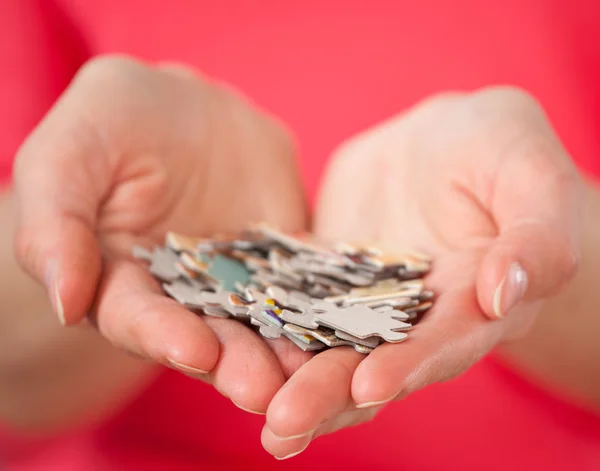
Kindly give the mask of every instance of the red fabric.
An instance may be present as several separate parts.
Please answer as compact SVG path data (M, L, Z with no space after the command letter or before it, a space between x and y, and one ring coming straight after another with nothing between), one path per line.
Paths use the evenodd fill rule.
M206 73L234 83L258 103L282 117L296 133L302 152L302 170L313 199L328 155L343 139L396 113L429 94L446 89L467 89L500 83L517 84L532 91L544 105L560 136L581 168L600 175L600 93L600 5L594 0L529 2L506 0L502 2L456 1L323 1L283 2L275 0L202 2L187 1L133 0L7 0L0 11L0 174L7 178L14 150L64 87L80 63L92 54L121 51L152 60L180 60L194 65ZM123 413L99 428L38 445L0 439L0 464L11 470L93 470L124 469L147 470L236 469L254 466L282 469L322 466L326 469L494 469L600 470L600 419L538 388L489 357L459 379L429 388L387 409L373 423L316 440L303 455L286 462L276 462L260 449L259 434L264 418L246 414L206 386L172 372L166 373Z

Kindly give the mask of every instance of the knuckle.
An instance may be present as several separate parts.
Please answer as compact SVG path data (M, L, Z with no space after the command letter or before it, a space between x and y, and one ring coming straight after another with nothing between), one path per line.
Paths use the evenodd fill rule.
M89 60L77 71L68 94L83 97L88 106L104 106L108 103L113 105L121 103L125 98L130 100L132 96L137 96L144 87L152 84L152 69L141 62L124 55L101 55ZM154 70L154 75L160 73Z
M521 87L509 85L494 85L496 86L485 87L473 93L472 97L485 103L503 106L508 106L522 108L530 108L541 109L540 102L527 90Z
M362 131L338 145L331 155L331 164L333 168L348 165L353 167L357 165L371 166L381 162L391 162L397 160L397 156L402 154L402 150L412 142L415 136L421 135L418 130L426 128L441 117L451 116L457 110L457 105L463 101L466 93L452 90L426 97L413 105L387 120L375 126Z
M123 77L133 73L148 69L142 63L125 55L108 54L96 56L90 59L81 67L76 76L76 80L85 81L83 80L113 79Z
M511 141L509 141L502 153L505 159L509 159L516 158L520 162L528 162L531 168L541 175L547 174L552 175L556 174L556 169L554 165L548 165L550 159L556 152L555 148L547 138L538 134L532 134L526 131L523 131L516 134Z
M379 139L378 130L374 130L361 133L341 143L334 150L331 156L330 165L334 172L341 167L348 165L353 166L362 163L367 163L372 158L378 155L378 143Z
M449 108L453 108L468 95L464 92L453 90L443 91L426 97L414 105L413 109L421 113L432 113L436 114L444 111Z
M290 130L285 123L274 116L264 115L265 127L269 135L277 157L285 162L291 163L295 161L297 144Z
M203 79L207 82L207 77L203 75L200 70L182 62L172 61L161 61L156 64L156 69L161 71L171 76L188 80L194 80Z
M511 171L530 173L530 177L541 183L550 185L553 189L570 194L579 191L580 182L579 176L573 163L555 135L547 133L533 132L525 126L520 129L516 129L503 145L498 146L498 151L500 159L511 164Z
M470 94L464 102L463 110L473 123L478 123L487 135L488 141L499 147L534 136L539 136L549 139L553 134L542 106L534 96L524 89L511 86L494 86L480 89Z

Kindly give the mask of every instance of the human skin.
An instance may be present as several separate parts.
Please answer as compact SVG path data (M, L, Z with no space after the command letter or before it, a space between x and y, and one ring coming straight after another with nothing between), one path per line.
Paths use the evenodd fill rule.
M427 318L403 345L383 345L366 358L342 347L312 357L283 340L265 342L237 321L197 317L162 295L158 284L128 255L132 243L161 242L166 230L198 235L239 229L251 221L268 220L291 232L307 228L306 210L289 137L277 122L246 103L238 94L180 66L153 67L123 58L100 58L87 65L22 148L16 163L14 190L5 198L2 209L16 203L15 216L6 209L1 216L15 226L15 255L7 242L0 247L4 258L17 261L46 291L35 288L32 279L8 275L6 288L11 300L0 316L7 338L16 332L38 332L31 344L8 343L5 364L0 364L0 411L16 426L49 434L76 422L81 411L97 410L102 395L77 387L78 375L88 361L102 364L96 380L107 377L105 397L123 388L131 393L115 399L114 407L133 396L160 364L209 382L243 409L268 414L262 444L279 459L303 450L314 436L370 419L384 402L460 373L493 347L519 337L552 316L538 313L560 303L541 301L560 292L576 272L581 250L582 183L534 99L513 89L492 89L473 94L444 95L424 102L402 116L356 138L340 148L327 175L315 219L316 234L330 238L377 240L395 246L409 245L434 254L436 261L428 284L441 295ZM537 372L547 371L540 341L511 352ZM527 281L524 300L518 300L518 283L502 282L514 261L522 267L515 279ZM42 373L54 357L68 358L62 378ZM52 417L39 418L53 400L62 405ZM48 315L47 298L65 327ZM551 327L543 335L548 340L563 333ZM115 346L151 362L122 356ZM38 395L19 394L33 384ZM313 383L325 379L336 388ZM22 381L1 381L10 374ZM535 180L537 192L528 191Z
M7 228L0 251L11 271L3 270L0 357L0 414L12 425L47 434L89 419L81 410L104 410L101 391L138 390L138 375L152 376L150 364L123 358L111 345L162 366L174 368L209 382L243 409L263 411L290 373L282 371L280 358L286 358L285 365L298 364L305 355L286 344L270 346L244 325L232 320L198 317L165 296L144 267L129 256L132 244L162 243L166 230L201 235L239 230L252 222L266 220L288 231L305 230L306 219L305 200L296 165L294 142L279 122L252 106L235 92L174 63L152 66L123 57L101 57L86 64L60 99L20 149L15 163L14 186L2 200L2 228ZM17 271L17 263L46 289L46 294ZM78 380L91 386L77 388L78 376L84 369L87 373ZM91 327L95 326L106 341L94 338ZM107 359L104 368L90 368L101 363L105 354ZM56 315L49 317L47 298ZM93 389L105 377L105 385ZM124 393L121 403L131 397Z
M465 94L445 94L428 99L403 114L357 136L340 147L326 175L315 219L315 232L326 239L374 241L393 247L411 247L434 255L434 265L426 284L437 293L436 303L404 343L381 345L365 359L350 348L330 349L303 365L275 396L268 409L262 437L264 447L276 457L290 457L304 450L315 437L372 419L382 406L424 387L459 375L496 346L506 346L505 356L523 370L570 397L600 409L600 349L595 338L600 327L597 311L598 290L590 289L600 270L598 243L600 210L598 191L588 182L586 190L571 160L535 100L522 91L508 88L492 88ZM569 315L569 336L564 335L566 311ZM573 283L583 252L583 269ZM515 273L515 262L524 273ZM560 342L560 351L550 348Z

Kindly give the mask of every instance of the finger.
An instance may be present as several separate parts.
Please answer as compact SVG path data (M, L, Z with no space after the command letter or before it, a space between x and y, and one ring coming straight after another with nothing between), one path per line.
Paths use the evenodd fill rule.
M269 428L276 436L285 439L311 434L321 422L336 416L351 405L350 388L353 372L364 357L351 348L339 347L318 354L300 368L274 397L267 411L267 424Z
M108 262L99 291L98 303L92 317L93 321L106 338L118 347L168 366L179 366L187 373L207 373L214 368L219 358L219 343L212 331L201 318L169 298L165 296L157 282L141 266L126 260Z
M355 426L372 420L382 407L375 407L367 409L358 410L351 406L351 409L341 413L333 418L322 423L313 433L295 438L283 440L272 432L267 423L263 428L261 436L261 441L265 450L280 460L288 459L298 455L308 448L309 444L318 437L325 435L330 434L342 429Z
M282 440L272 432L268 425L266 423L263 427L261 434L261 442L264 449L278 460L286 460L298 455L308 448L311 442L313 435L312 433L302 435L298 437L286 440Z
M305 352L300 349L288 339L281 337L280 339L274 340L267 340L267 343L281 366L285 379L289 379L300 367L314 357L314 354L310 352Z
M55 311L64 325L80 321L88 311L93 299L101 268L100 252L94 231L98 201L105 190L106 174L98 161L102 159L100 147L95 145L90 136L84 137L72 132L65 123L55 122L51 116L18 157L14 176L16 200L18 207L18 226L15 243L17 257L24 270L46 286ZM54 143L58 136L73 135L72 140L67 139ZM85 155L86 159L76 159L81 155Z
M181 87L169 82L169 78L136 61L115 57L102 57L90 61L80 70L70 86L20 149L16 158L13 178L18 209L18 226L15 243L18 260L26 271L46 286L56 312L63 323L70 324L80 321L87 313L93 300L101 267L100 250L95 238L100 203L106 201L113 190L126 197L131 185L115 185L118 181L131 179L131 169L140 170L131 159L139 152L148 153L148 148L168 148L169 138L179 143L181 139L172 136L175 128L183 134L182 127L165 126L170 111L175 115ZM124 215L128 224L149 220L147 210ZM159 176L149 180L145 188L163 184ZM161 212L160 204L153 205L145 194L145 203ZM103 224L114 230L115 220L110 219ZM121 223L124 217L122 212L116 211L120 215L116 223ZM164 192L155 191L160 197L164 199ZM165 90L176 90L169 95Z
M277 392L285 384L285 378L278 360L264 341L258 334L236 320L213 318L206 316L205 321L209 327L213 330L221 345L221 353L218 363L210 374L211 382L217 390L230 399L238 407L247 412L265 415L270 403Z
M469 165L481 177L471 187L479 200L487 207L497 227L498 235L482 262L477 281L477 294L484 313L493 318L504 317L521 299L538 300L557 293L575 274L579 262L582 197L582 186L574 165L553 130L540 106L528 94L514 90L498 88L475 93L470 99L472 110L481 116L479 134L487 137L483 146L480 138L476 147L479 155L470 155ZM488 181L489 185L482 185L481 181Z
M352 427L368 422L374 419L383 406L379 406L363 409L354 409L344 412L332 419L325 422L318 427L312 439L313 440L321 436L333 433L345 428Z
M488 322L483 315L474 294L473 284L480 254L474 251L470 254L453 254L436 261L431 275L427 280L428 287L440 294L432 308L412 330L406 341L398 344L383 344L370 353L358 367L352 380L352 396L358 408L366 408L384 404L396 398L400 398L429 384L453 378L464 371L496 345L514 325L526 320L528 316L524 313L512 319L505 319L492 323Z
M497 221L499 234L489 248L481 264L477 282L477 295L486 314L493 318L505 317L522 299L537 300L556 294L576 273L580 257L580 187L577 174L560 163L560 159L547 157L554 149L524 149L515 152L531 152L506 163L497 179L495 202L492 210ZM532 185L536 188L532 194Z
M189 375L209 382L242 409L257 413L264 413L275 392L284 384L284 378L276 359L270 350L256 334L237 321L196 315L163 294L158 284L143 267L131 262L120 260L108 264L102 284L95 319L98 327L105 337L117 346L151 359Z
M110 142L100 116L98 102L107 108L105 99L106 87L96 86L99 79L100 62L96 61L82 70L69 88L20 149L16 159L13 178L18 210L18 227L15 243L17 256L24 270L46 286L54 308L63 324L79 322L89 311L101 269L100 252L95 236L95 227L99 204L111 185L110 159L113 145L118 148L119 142Z

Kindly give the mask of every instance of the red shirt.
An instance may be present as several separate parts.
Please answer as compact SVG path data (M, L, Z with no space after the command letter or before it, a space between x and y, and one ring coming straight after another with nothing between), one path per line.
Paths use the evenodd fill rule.
M283 2L275 0L213 2L138 0L7 0L0 11L0 175L7 179L15 150L86 58L99 53L124 52L152 60L177 60L187 62L212 75L235 84L258 103L282 117L295 132L301 147L303 176L313 198L328 154L345 138L396 113L429 94L447 89L469 89L502 82L522 86L538 97L580 168L600 174L600 89L600 5L595 0L570 2L506 0L502 2L458 1L323 1ZM241 412L209 387L174 372L167 372L118 417L111 418L101 427L35 445L0 439L0 466L10 470L162 470L235 469L258 466L264 469L302 469L318 466L327 469L464 469L600 470L600 418L552 395L489 356L456 381L430 387L386 408L373 423L316 440L302 455L285 462L277 462L261 449L259 437L264 418Z

